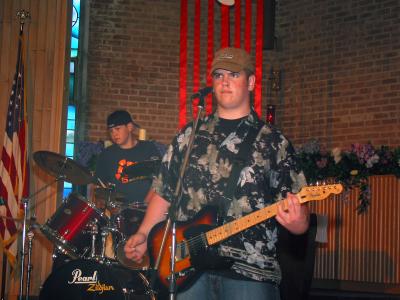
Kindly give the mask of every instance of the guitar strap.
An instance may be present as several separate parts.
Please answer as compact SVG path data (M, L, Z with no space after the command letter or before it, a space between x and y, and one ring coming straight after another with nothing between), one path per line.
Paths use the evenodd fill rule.
M259 119L258 122L257 127L251 127L247 135L241 144L240 143L238 154L234 156L232 168L228 182L225 189L224 196L224 201L220 205L220 216L224 219L227 213L228 202L233 201L235 190L236 192L237 183L239 179L240 173L244 166L247 161L248 161L251 147L255 140L259 132L265 123Z

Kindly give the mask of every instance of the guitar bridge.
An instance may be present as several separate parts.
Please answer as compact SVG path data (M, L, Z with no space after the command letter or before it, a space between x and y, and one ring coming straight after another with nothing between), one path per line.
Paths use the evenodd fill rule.
M176 279L177 278L179 278L186 277L196 272L195 268L194 267L190 267L190 268L185 269L178 272L175 272ZM171 279L171 275L170 275L166 278L169 280Z

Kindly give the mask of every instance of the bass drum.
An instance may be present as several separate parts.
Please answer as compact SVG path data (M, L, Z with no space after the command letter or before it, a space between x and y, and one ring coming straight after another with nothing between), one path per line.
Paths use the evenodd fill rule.
M110 266L91 260L73 260L53 271L44 283L41 289L39 297L40 300L72 300L89 300L93 299L114 300L155 300L154 293L150 290L148 281L142 273L124 268L119 266Z

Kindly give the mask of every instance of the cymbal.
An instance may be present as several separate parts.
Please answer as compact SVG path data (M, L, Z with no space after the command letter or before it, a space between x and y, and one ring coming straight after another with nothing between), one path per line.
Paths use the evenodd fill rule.
M35 229L39 227L40 225L36 220L36 218L32 217L26 219L27 225L28 226L33 229ZM24 219L22 218L15 218L2 215L0 215L0 219L11 220L12 220L17 223L23 223L24 221Z
M7 216L1 215L0 216L1 219L12 220L16 222L23 222L23 219L21 218L15 218Z
M51 175L55 177L63 177L63 180L74 184L81 185L89 184L93 181L93 177L88 169L81 165L75 161L60 154L48 151L38 151L33 154L34 159L37 164Z
M97 187L94 192L95 196L96 199L100 199L105 201L106 203L109 202L123 202L125 198L125 195L121 193L117 192L112 188L107 188Z
M138 162L130 166L125 166L122 173L128 177L129 181L132 181L145 179L149 179L156 175L157 175L158 172L160 167L161 161L160 159L150 159L152 160L147 160Z

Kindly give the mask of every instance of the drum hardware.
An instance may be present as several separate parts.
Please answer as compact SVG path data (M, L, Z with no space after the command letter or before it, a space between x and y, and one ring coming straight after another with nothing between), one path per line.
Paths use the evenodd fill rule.
M31 272L33 268L33 266L31 262L32 256L32 247L34 236L34 234L32 230L29 230L28 234L27 232L28 240L28 254L27 267L27 271L26 282L27 280L26 287L26 299L28 299L29 292L30 290Z
M39 226L36 222L36 217L34 216L28 219L28 214L30 209L29 202L41 192L51 185L59 181L64 179L64 176L58 176L56 179L45 185L41 188L32 194L25 198L20 199L22 204L24 212L23 219L18 221L23 222L22 229L22 239L21 243L22 245L20 253L21 260L20 267L20 275L19 300L22 300L24 290L25 280L25 267L26 245L27 240L28 226L33 229ZM29 284L25 287L26 291L26 299L30 298L29 297ZM30 265L28 264L28 270Z
M132 208L124 209L118 214L111 218L113 238L113 242L115 243L114 250L114 256L117 261L123 266L131 270L147 270L150 264L148 255L146 255L141 263L137 263L130 259L126 258L124 250L126 239L136 232L139 228L140 224L144 217L145 209L137 209L136 207L141 207L145 208L147 206L143 203L130 203L121 207L135 207L133 210Z
M104 201L104 207L113 210L111 209L119 208L120 204L124 202L125 200L125 195L121 193L115 191L115 186L114 186L110 184L108 186L104 187L98 187L96 188L94 193L95 197L96 200L100 200Z
M33 154L34 159L37 164L51 175L55 177L63 177L63 180L78 185L83 185L95 182L94 181L93 177L89 170L73 160L64 156L60 154L48 151L38 151Z
M148 280L141 272L129 270L118 265L109 265L100 263L94 260L86 260L81 259L71 261L54 270L45 281L40 291L39 300L90 299L118 300L122 299L131 300L139 299L148 300L155 300L154 292L150 289Z
M140 180L148 179L152 179L154 177L153 176L157 175L161 164L161 160L159 158L155 158L153 159L137 162L129 166L125 166L122 172L122 175L127 177L129 182Z
M108 235L114 233L120 234L120 233L116 228L107 226L101 228L101 239L100 258L103 262L108 263L113 263L112 259L113 260L116 260L115 253L113 258L112 256L110 261L108 257L106 257L106 246L107 248L106 242Z
M96 236L99 232L101 227L109 224L109 219L104 213L97 209L93 203L89 202L82 196L76 193L72 193L61 205L51 217L47 220L45 224L40 227L41 232L52 242L53 242L61 253L65 254L74 259L86 257L88 254L91 258L96 256L95 252L96 246L95 244ZM90 235L90 240L87 236Z
M136 202L132 203L124 204L113 203L113 207L115 208L119 208L121 210L129 209L137 211L143 213L145 213L147 208L147 204L142 202Z
M94 221L89 224L89 228L90 228L89 232L91 236L91 252L90 257L94 258L96 254L96 237L99 232L98 229L98 224L97 226L98 221L95 217Z
M125 237L132 235L125 230L132 218L125 219L121 214L117 220L117 225L110 223L110 219L92 203L77 193L72 193L67 199L46 222L44 225L40 226L40 231L54 244L56 250L75 260L64 263L67 265L72 262L81 260L111 267L122 267L118 257L124 255L123 248ZM62 155L47 151L37 151L33 156L36 163L51 175L56 176L55 181L47 185L38 191L39 192L51 184L61 180L80 185L99 182L103 188L96 190L96 197L104 199L106 204L106 208L119 209L119 214L126 210L132 209L139 214L144 214L146 205L136 203L124 205L124 195L115 191L115 187L102 183L100 179L95 179L89 171L74 161ZM106 239L111 234L117 241L114 248L115 253L113 258L106 257ZM137 293L137 289L124 287L122 292L128 296ZM147 270L148 262L143 266L130 266L131 272L137 272L137 270ZM149 173L141 174L141 178L150 177ZM145 295L154 295L152 291L146 291ZM138 180L135 174L133 180ZM138 220L135 216L134 223ZM21 287L25 286L21 281ZM125 296L124 299L132 299Z

